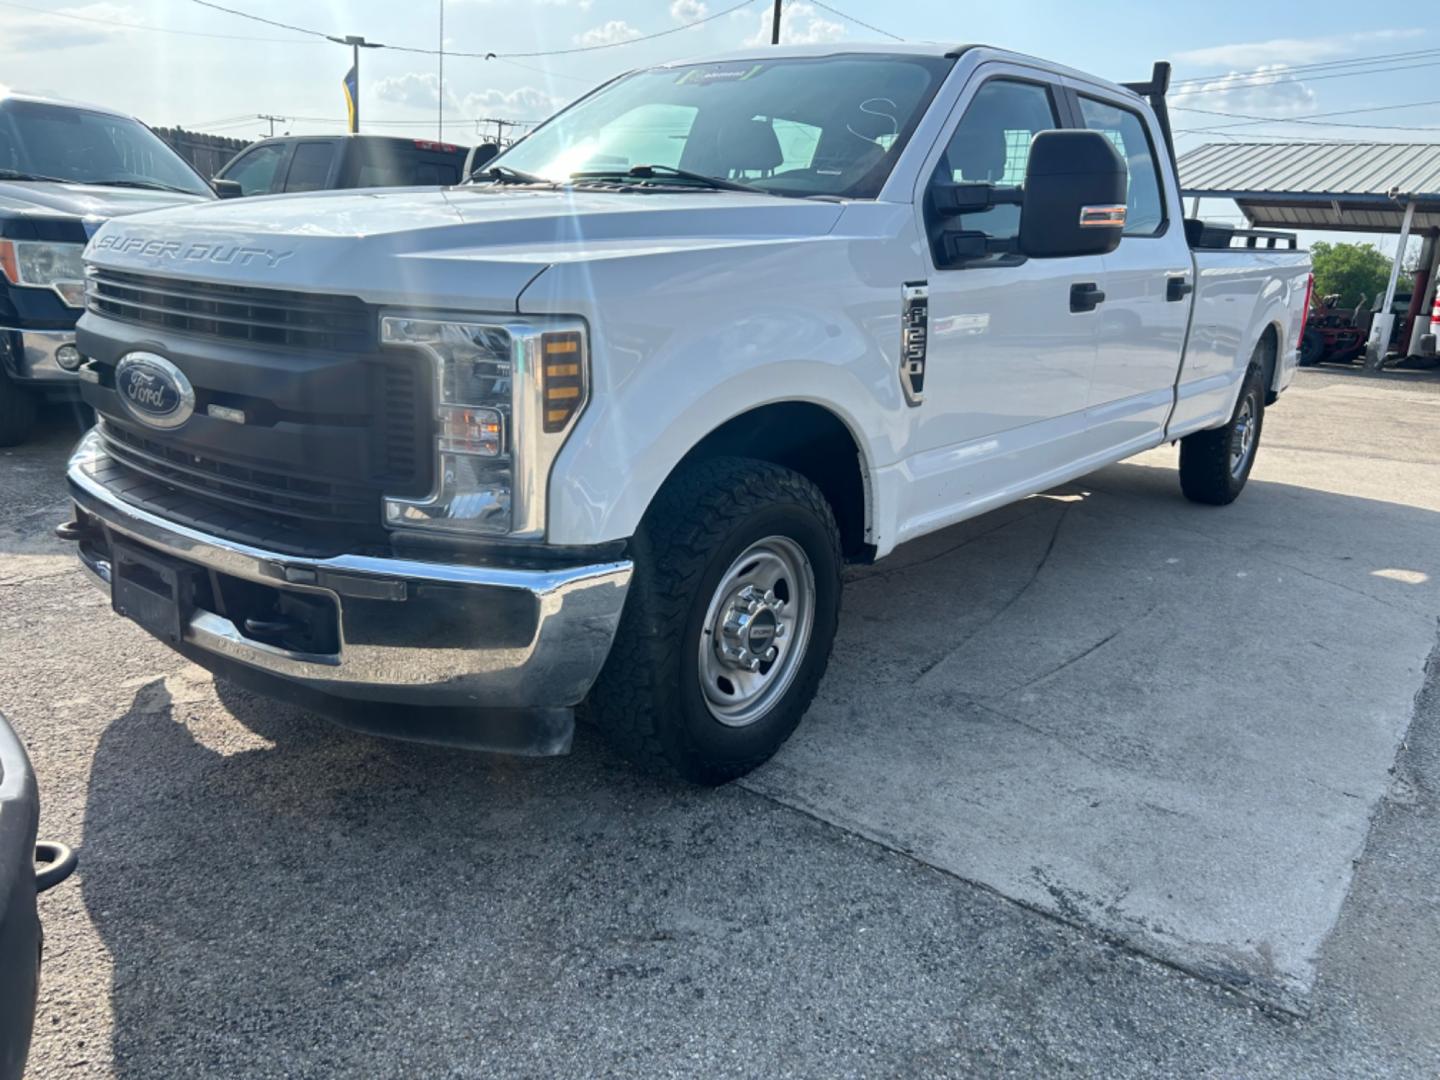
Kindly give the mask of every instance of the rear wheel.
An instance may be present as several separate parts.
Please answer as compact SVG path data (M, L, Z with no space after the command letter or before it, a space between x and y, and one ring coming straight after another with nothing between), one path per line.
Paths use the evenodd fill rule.
M1324 353L1324 335L1317 330L1313 329L1307 329L1302 336L1298 361L1299 365L1303 367L1313 366L1319 363Z
M791 734L812 700L827 665L838 617L841 561L839 534L830 506L816 486L796 472L754 459L718 458L682 467L658 494L637 535L635 575L613 648L590 699L590 715L621 751L640 764L701 784L719 784L737 778L767 760Z
M23 443L30 435L37 412L37 396L27 388L16 383L4 372L0 370L0 446L14 446Z
M1263 426L1265 389L1261 363L1252 360L1242 385L1241 392L1230 421L1223 427L1194 433L1181 439L1180 478L1183 493L1192 501L1212 505L1226 505L1234 501L1244 488L1253 465Z

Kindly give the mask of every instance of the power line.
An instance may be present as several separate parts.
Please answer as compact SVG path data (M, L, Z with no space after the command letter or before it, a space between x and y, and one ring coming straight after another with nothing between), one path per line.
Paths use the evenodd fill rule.
M1264 66L1244 71L1205 76L1189 77L1172 81L1172 88L1194 83L1203 83L1241 76L1263 76L1371 64L1440 54L1440 49L1431 48L1397 53L1381 54L1296 65L1282 65Z
M1247 76L1242 80L1231 80L1226 76L1206 81L1206 85L1199 89L1180 89L1175 96L1182 99L1216 93L1224 93L1236 89L1291 83L1309 83L1330 79L1363 76L1376 76L1395 72L1440 66L1440 60L1416 64L1382 67L1369 67L1359 70L1324 73L1317 75L1306 75L1303 80L1290 78L1290 71L1263 72L1255 76Z
M1237 123L1182 130L1204 132L1219 132L1226 129L1284 123L1345 128L1361 128L1383 130L1418 131L1440 130L1440 125L1409 125L1331 122L1327 122L1321 118L1399 110L1440 105L1440 99L1317 113L1302 117L1268 117L1183 106L1172 106L1175 110L1236 119Z
M756 4L759 0L742 0L740 2L696 20L663 30L617 41L600 43L555 50L501 53L491 52L461 52L449 51L448 55L492 59L532 58L578 54L626 46L675 34L697 27ZM408 48L400 51L421 52L428 51Z
M46 16L85 23L102 25L107 27L140 30L182 36L253 42L298 44L311 44L293 39L268 38L176 29L77 14L72 12L44 9L10 0L0 0L0 6L26 11Z
M867 29L896 41L902 42L907 39L883 29L864 22L819 0L810 0L814 5Z
M325 39L330 36L323 32L278 21L223 6L208 0L191 0L196 4L253 21L280 28Z
M494 60L570 55L616 48L656 39L689 30L753 5L760 0L740 0L742 1L698 19L663 30L611 42L605 42L562 49L506 53L445 50L445 55ZM209 0L191 0L196 4L247 19L321 38L332 37L322 31L281 22L220 5ZM388 49L392 51L426 55L437 55L440 50L375 42L370 42L371 47Z

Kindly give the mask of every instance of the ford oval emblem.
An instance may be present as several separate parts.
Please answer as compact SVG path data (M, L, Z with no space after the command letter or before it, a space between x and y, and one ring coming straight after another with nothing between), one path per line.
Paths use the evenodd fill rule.
M135 419L151 427L169 429L183 425L194 412L195 400L194 389L182 371L167 359L152 353L136 351L123 355L115 368L115 387L123 407Z

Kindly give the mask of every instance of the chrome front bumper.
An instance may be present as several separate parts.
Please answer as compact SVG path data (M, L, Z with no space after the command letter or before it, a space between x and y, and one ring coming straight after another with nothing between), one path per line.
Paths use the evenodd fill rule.
M12 376L25 381L43 383L72 384L79 382L75 374L60 367L55 355L62 345L75 343L74 329L49 331L15 329L0 326L0 336L6 336L12 342L8 367Z
M107 545L115 539L212 572L290 592L330 598L335 606L340 628L338 653L300 653L249 637L225 615L196 606L183 629L182 652L193 657L213 656L328 695L360 701L461 706L505 710L565 709L582 701L609 653L633 571L629 561L552 569L517 569L347 555L311 559L259 549L205 535L128 504L94 478L91 471L106 458L97 433L91 432L78 444L68 466L68 481L87 540L79 536L81 558L96 583L108 591L112 577ZM459 604L466 643L445 639L407 640L399 627L433 628L430 611L454 620Z

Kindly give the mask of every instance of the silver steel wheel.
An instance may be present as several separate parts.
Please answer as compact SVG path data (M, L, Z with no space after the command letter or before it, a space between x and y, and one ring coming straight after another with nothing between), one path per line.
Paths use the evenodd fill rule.
M1242 475L1254 447L1256 423L1256 414L1253 395L1246 393L1242 399L1239 410L1233 424L1230 460L1230 470L1233 477L1238 478Z
M698 669L702 692L711 714L722 724L741 728L762 718L787 691L803 662L814 619L816 587L812 567L804 549L793 540L779 535L767 537L749 546L723 574L708 607L700 636Z

